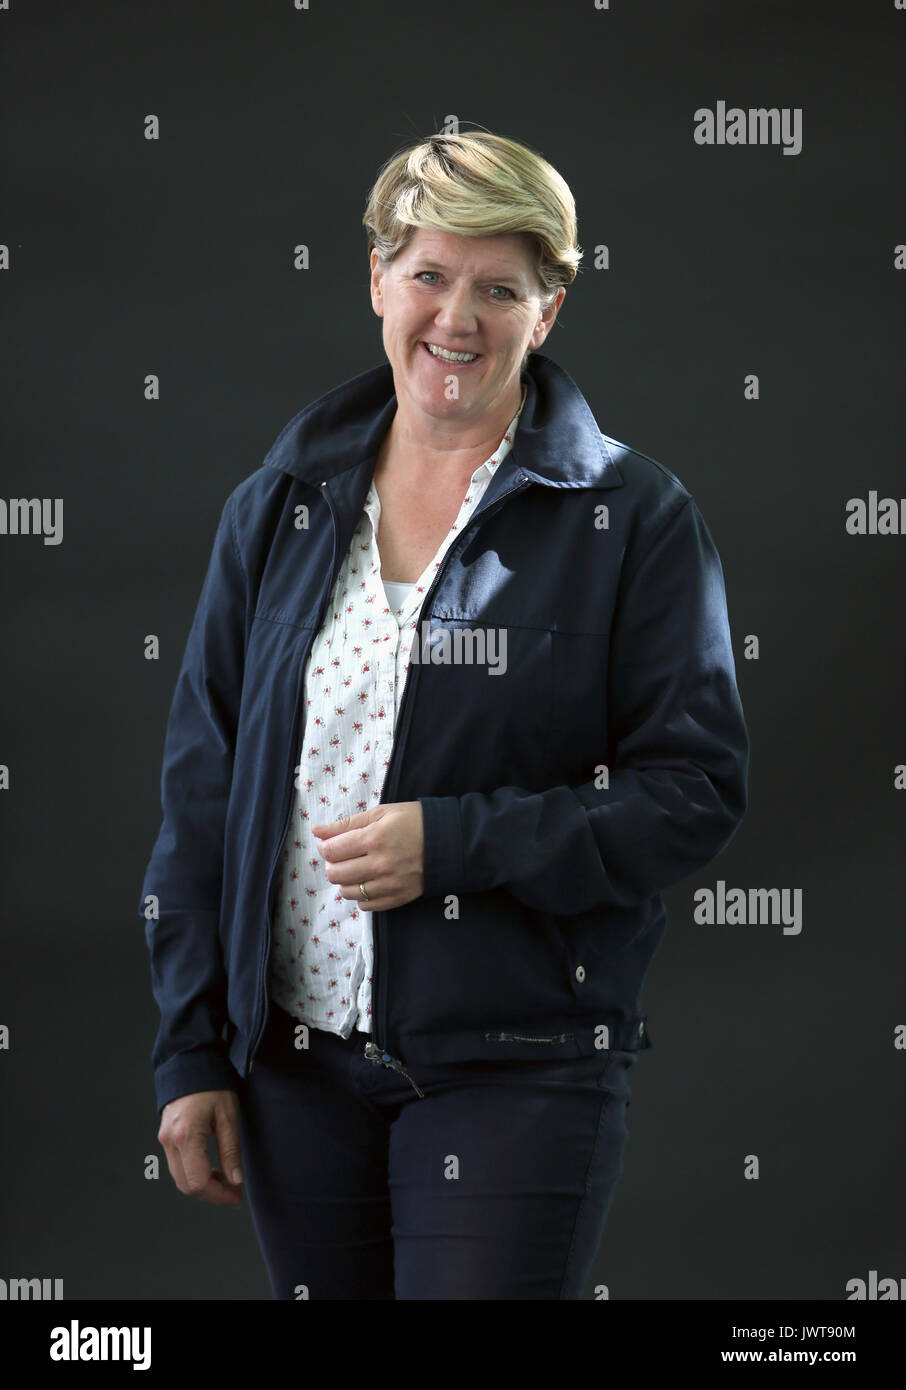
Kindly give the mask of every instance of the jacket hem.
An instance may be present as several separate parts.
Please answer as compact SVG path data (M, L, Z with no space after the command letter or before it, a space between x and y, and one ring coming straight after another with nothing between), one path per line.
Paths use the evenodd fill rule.
M565 1019L541 1026L525 1026L491 1020L485 1029L433 1034L400 1032L396 1036L396 1046L391 1048L404 1064L429 1065L448 1062L455 1063L473 1060L524 1060L590 1056L613 1050L638 1052L652 1047L645 1016L640 1016L608 1023L608 1048L596 1046L602 1021L599 1013L593 1020Z

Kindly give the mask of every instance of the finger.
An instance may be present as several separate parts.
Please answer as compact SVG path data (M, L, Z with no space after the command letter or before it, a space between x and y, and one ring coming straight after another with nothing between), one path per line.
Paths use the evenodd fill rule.
M194 1177L187 1176L185 1162L181 1161L183 1177L177 1184L181 1192L204 1202L217 1205L238 1207L242 1204L241 1190L227 1182L222 1171L211 1166L204 1152L209 1174L201 1187L197 1186L199 1169L194 1170Z
M179 1150L172 1141L165 1149L169 1171L177 1188L183 1195L195 1197L206 1202L222 1205L241 1206L241 1197L237 1189L226 1185L219 1170L212 1170L210 1177L203 1187L199 1189L193 1186L186 1173Z
M367 912L377 912L386 911L394 907L400 906L411 900L414 895L404 893L398 890L382 890L376 893L372 885L366 884L369 892L369 899L362 899L357 889L344 891L344 897L355 898L358 909Z
M373 881L379 880L383 875L376 869L373 857L367 854L360 857L338 861L328 861L325 865L325 874L330 883L345 887L355 887L369 879ZM388 886L385 881L384 888Z
M172 1178L179 1191L185 1195L190 1195L190 1191L178 1150L171 1146L165 1146L165 1151L168 1167Z
M183 1169L189 1195L198 1195L207 1188L212 1172L212 1167L207 1152L207 1132L194 1125L186 1131L181 1142L177 1141L176 1145Z
M218 1105L215 1115L215 1131L218 1154L222 1172L231 1185L238 1187L242 1182L240 1140L238 1122L238 1107L226 1101L222 1106Z
M315 837L321 858L326 859L328 863L335 863L343 859L363 858L368 852L368 845L364 843L367 832L364 826L359 830L345 830L341 835L335 835L329 840L319 840Z
M362 828L369 823L369 819L373 814L372 810L353 814L330 823L313 825L311 828L314 835L324 838L334 837L349 830Z
M241 1207L242 1203L241 1189L228 1183L223 1173L218 1169L212 1169L211 1178L206 1186L201 1192L194 1194L200 1200L216 1205L236 1207Z
M341 890L343 898L349 901L353 901L364 910L373 911L384 910L383 906L397 895L387 889L377 890L373 882L365 885L368 891L368 898L363 898L359 884Z

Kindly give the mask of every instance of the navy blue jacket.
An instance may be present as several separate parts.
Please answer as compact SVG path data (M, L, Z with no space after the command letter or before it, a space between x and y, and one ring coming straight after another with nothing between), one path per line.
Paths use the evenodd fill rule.
M513 446L442 564L424 599L417 630L504 629L507 670L491 675L486 664L411 662L381 802L420 801L424 813L424 895L400 908L374 914L373 1040L417 1082L419 1063L593 1054L601 1046L635 1049L651 1046L639 992L667 922L661 891L706 865L729 842L746 809L749 742L735 676L722 567L712 538L690 492L661 464L602 433L576 384L551 358L535 353L526 370L528 392ZM226 500L175 690L165 740L161 788L163 820L146 872L140 901L161 1023L152 1054L158 1107L193 1090L233 1088L252 1063L267 1017L271 906L277 865L295 796L294 772L304 731L302 674L372 480L378 449L396 410L392 371L387 362L332 389L290 420L261 464Z

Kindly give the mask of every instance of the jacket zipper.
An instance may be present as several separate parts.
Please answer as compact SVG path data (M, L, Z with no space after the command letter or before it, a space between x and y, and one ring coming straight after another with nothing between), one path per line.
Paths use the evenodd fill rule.
M250 1075L254 1062L254 1057L266 1024L267 1008L266 1000L269 962L272 937L272 909L274 878L280 850L285 841L293 802L295 760L298 752L301 729L303 675L310 651L323 619L337 576L333 571L336 560L338 527L333 504L325 487L320 489L327 503L333 523L333 545L330 569L331 577L322 600L319 617L298 668L295 704L295 716L290 774L284 792L284 811L282 829L273 851L268 882L266 906L266 934L263 964L259 956L258 1001L258 1016L253 1040L250 1044L247 1061L247 1071Z
M373 1041L368 1041L365 1046L364 1055L371 1062L384 1065L399 1072L407 1078L419 1096L423 1098L424 1094L413 1079L405 1069L400 1061L384 1050Z
M372 1041L366 1045L365 1054L368 1059L395 1069L408 1079L419 1095L423 1095L400 1061L380 1046L377 1040L378 1027L385 1034L387 995L383 977L378 975L379 944L382 930L385 925L385 913L374 914L373 927L373 968L372 983L377 1005L372 1018ZM384 781L380 803L390 802L396 791L401 751L407 734L412 703L411 692L416 682L421 663L416 663L414 673L410 662L397 719L398 734L394 741L388 771ZM419 608L420 613L431 599L442 578L454 548L460 548L463 540L473 526L494 514L508 498L525 489L531 480L523 476L488 507L473 515L455 543L448 550Z
M250 1044L246 1072L250 1073L266 1020L267 978L272 936L271 908L275 873L280 849L285 841L292 804L293 778L290 774L284 792L284 812L281 832L273 851L267 889L266 930L263 962L259 957L258 1018L254 1038ZM368 1060L395 1070L407 1078L420 1097L423 1093L398 1059L381 1046L376 1037L378 1024L383 1025L386 1013L386 991L379 988L383 981L378 975L379 941L385 914L377 913L373 920L373 990L377 999L377 1007L372 1016L372 1040L366 1044L365 1055ZM388 801L388 785L393 778L394 790L398 782L399 748L404 741L409 722L403 718L411 706L410 690L414 683L411 662L397 718L399 737L395 740L380 802ZM322 488L333 522L333 545L330 570L331 574L312 635L313 642L321 623L337 577L335 571L339 528L334 507L328 492ZM485 520L502 506L503 502L529 485L530 479L523 477L490 506L472 517L458 539L457 546L479 520ZM299 667L297 680L293 745L290 773L294 770L300 732L303 675L311 646L310 642ZM420 607L420 612L432 597L444 573L452 551L451 545Z
M549 1036L534 1036L503 1032L485 1032L485 1038L489 1041L498 1042L517 1041L542 1044L566 1042L573 1034L564 1034Z

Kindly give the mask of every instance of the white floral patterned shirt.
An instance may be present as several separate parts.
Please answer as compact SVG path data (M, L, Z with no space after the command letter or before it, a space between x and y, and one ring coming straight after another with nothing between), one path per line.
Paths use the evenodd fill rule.
M383 589L377 540L381 501L372 481L360 521L338 576L322 627L316 634L304 673L305 737L297 762L299 787L278 868L268 991L277 1004L299 1020L348 1039L354 1028L370 1034L373 955L371 916L329 882L310 827L373 808L380 800L422 601L450 545L469 518L511 446L526 395L523 388L522 402L495 453L474 471L455 521L431 561L414 584Z

